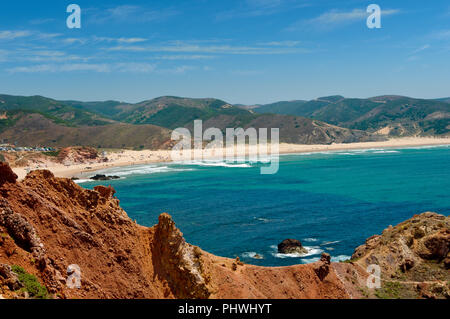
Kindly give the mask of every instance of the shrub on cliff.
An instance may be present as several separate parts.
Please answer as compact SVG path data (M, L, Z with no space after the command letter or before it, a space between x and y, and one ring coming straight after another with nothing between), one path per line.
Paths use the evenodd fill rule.
M40 284L37 278L33 275L28 273L20 266L14 265L12 269L18 276L19 280L24 286L23 290L27 292L31 297L39 299L48 299L48 292L46 287Z

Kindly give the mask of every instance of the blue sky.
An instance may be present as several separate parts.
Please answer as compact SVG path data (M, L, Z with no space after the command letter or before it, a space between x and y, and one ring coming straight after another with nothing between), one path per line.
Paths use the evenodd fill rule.
M428 98L450 96L450 4L449 0L417 1L376 0L368 1L351 0L341 1L313 0L264 0L118 1L107 0L33 1L15 1L2 4L0 10L0 93L27 95L37 94L60 99L97 100L112 99L131 102L136 102L163 95L221 98L231 103L267 103L280 100L311 99L321 96L339 94L349 97L367 97L385 94L396 94ZM66 25L66 7L71 3L77 3L82 9L82 29L68 29ZM369 29L366 25L366 7L372 3L378 4L382 11L382 29Z

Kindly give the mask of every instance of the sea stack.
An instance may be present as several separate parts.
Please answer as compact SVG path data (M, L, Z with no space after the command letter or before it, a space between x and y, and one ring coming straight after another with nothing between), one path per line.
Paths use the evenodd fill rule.
M288 254L298 253L299 254L306 254L307 250L303 247L300 241L295 239L286 239L279 243L278 246L278 251L279 253Z

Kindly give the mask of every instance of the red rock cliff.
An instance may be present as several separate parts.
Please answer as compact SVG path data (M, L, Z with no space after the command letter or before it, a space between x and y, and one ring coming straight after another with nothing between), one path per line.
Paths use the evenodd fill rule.
M119 206L119 200L114 197L115 189L99 186L92 190L83 189L68 179L55 178L50 171L33 171L21 182L16 182L7 166L2 168L3 183L0 188L0 265L20 265L28 272L36 275L53 295L65 298L349 298L348 294L333 270L321 281L314 269L321 265L301 265L288 267L270 268L247 265L235 260L215 256L187 243L168 214L160 215L158 224L150 228L141 226L132 221ZM79 265L83 282L80 289L71 289L66 286L67 270L71 264ZM7 295L5 286L2 294Z
M388 231L379 239L370 240L355 251L355 263L330 263L329 256L323 255L320 261L312 264L283 267L262 267L244 264L238 260L215 256L185 242L182 234L168 213L160 215L158 224L152 227L143 227L131 220L120 206L113 187L96 186L94 190L83 189L69 179L55 178L50 171L33 171L21 182L16 182L16 177L8 166L0 164L0 296L15 298L20 284L11 266L16 265L23 267L27 272L36 276L54 298L350 298L373 297L374 293L363 289L367 276L365 268L369 261L379 260L383 266L393 258L383 259L391 237L403 242L402 232L405 226ZM397 264L390 262L389 274L403 266L406 273L411 265L403 263L413 254L415 265L421 264L422 257L432 259L437 254L442 257L436 267L448 266L448 217L428 217L423 214L415 218L421 220L426 217L425 233L416 235L424 224L412 222L413 238L405 243L416 250L407 255ZM67 288L67 277L74 271L68 267L75 264L81 268L81 288ZM423 296L435 296L431 293L420 292L416 286L410 286ZM448 290L444 285L439 296L445 296ZM394 259L396 252L391 248Z

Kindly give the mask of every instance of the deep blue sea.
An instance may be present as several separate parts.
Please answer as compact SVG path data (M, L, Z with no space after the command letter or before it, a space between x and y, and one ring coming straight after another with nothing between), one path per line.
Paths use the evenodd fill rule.
M312 262L319 258L322 251L329 252L335 261L348 259L356 248L373 234L378 234L389 225L394 225L423 211L433 211L448 215L450 211L450 146L400 149L377 149L285 155L280 156L280 168L276 175L260 175L260 164L230 164L210 162L201 163L195 162L188 165L172 164L157 164L116 168L101 172L112 175L120 175L122 179L105 182L87 182L80 184L88 189L100 184L106 185L111 184L116 190L122 206L131 218L143 225L151 226L156 223L161 212L170 212L188 242L216 255L234 258L238 256L245 262L259 265L278 266ZM277 254L276 245L286 238L299 239L310 252L303 256ZM261 255L263 259L253 259L255 253Z

